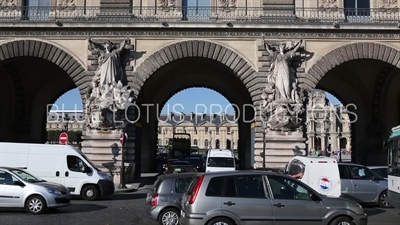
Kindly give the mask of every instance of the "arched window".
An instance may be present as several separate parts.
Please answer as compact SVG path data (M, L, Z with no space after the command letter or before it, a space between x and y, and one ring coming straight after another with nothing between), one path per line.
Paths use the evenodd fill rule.
M321 142L321 138L320 137L316 137L315 140L315 150L317 151L322 150Z
M347 139L345 138L341 138L340 141L340 150L345 150L347 145Z
M194 139L193 143L196 147L198 144L197 139Z
M226 148L229 149L233 149L231 144L231 140L227 139L226 142Z
M204 142L205 148L208 148L209 142L208 144L208 139L205 139L205 144Z
M216 139L215 145L216 149L219 149L220 147L220 140L218 139Z

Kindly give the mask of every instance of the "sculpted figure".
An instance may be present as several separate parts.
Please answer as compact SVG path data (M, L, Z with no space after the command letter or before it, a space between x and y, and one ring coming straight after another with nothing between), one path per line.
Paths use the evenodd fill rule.
M89 39L90 44L96 51L100 53L99 60L98 58L99 64L99 68L97 69L95 77L99 78L99 87L101 88L105 85L110 85L123 79L124 74L123 67L121 61L121 53L129 43L129 40L125 40L121 42L119 48L115 49L110 41L108 41L103 45L96 43Z
M301 101L298 91L297 82L293 82L292 84L291 99L296 103L301 103Z
M270 68L270 73L268 77L268 82L274 82L277 89L277 94L276 99L291 99L291 87L292 83L295 79L295 73L294 69L289 65L299 47L301 46L302 40L301 40L293 44L290 42L289 48L286 43L281 43L279 46L279 51L276 51L273 47L266 43L266 48L270 55L274 58Z

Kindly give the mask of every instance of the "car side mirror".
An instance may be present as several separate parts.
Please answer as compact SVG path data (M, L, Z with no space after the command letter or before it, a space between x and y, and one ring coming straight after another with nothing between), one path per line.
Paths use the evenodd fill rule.
M312 201L321 201L320 197L317 195L313 193L310 193L309 196Z
M81 172L86 173L91 173L92 172L91 168L85 165L83 171Z
M18 180L16 181L14 181L13 184L16 185L23 187L26 185L22 182Z

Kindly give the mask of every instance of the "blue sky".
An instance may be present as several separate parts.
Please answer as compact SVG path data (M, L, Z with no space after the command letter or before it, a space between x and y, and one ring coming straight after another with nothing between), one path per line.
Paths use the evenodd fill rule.
M161 113L168 113L169 111L182 112L187 113L194 112L203 113L201 112L208 113L212 112L219 113L217 112L233 113L234 110L229 101L219 93L209 89L205 88L192 88L181 91L170 98L170 99L164 107ZM58 99L52 109L65 110L75 110L73 109L82 110L82 105L81 98L78 89L74 89L67 92ZM332 103L337 104L341 102L329 93L327 93L327 97Z

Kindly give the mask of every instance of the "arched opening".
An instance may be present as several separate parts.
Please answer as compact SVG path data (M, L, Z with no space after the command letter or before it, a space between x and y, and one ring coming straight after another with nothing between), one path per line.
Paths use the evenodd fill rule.
M399 51L390 47L375 43L357 43L343 46L329 53L310 68L309 73L314 77L318 76L323 77L316 83L316 88L329 91L334 94L343 103L343 110L347 111L350 125L351 140L348 142L346 147L351 146L351 160L354 162L367 165L386 165L386 156L382 149L382 142L388 138L390 128L398 124L399 107L397 105L399 99L400 87L396 84L400 83L400 69L397 67L399 60L394 57ZM351 51L345 49L356 49L353 54L346 54ZM329 59L327 64L325 59Z
M218 138L215 143L215 147L216 149L220 149L220 141Z
M47 137L47 143L52 144L59 144L59 136L61 132L66 132L68 135L68 143L77 147L81 149L82 136L82 132L84 128L85 124L85 118L84 113L82 107L83 106L81 94L77 88L71 90L66 92L57 99L53 104L48 107L50 110L47 115L46 125Z
M249 91L237 75L227 66L216 60L199 57L189 57L175 60L157 69L145 82L141 88L138 97L138 105L141 106L140 129L141 137L140 141L141 150L136 149L136 159L141 158L141 162L136 161L136 171L153 171L156 166L151 164L152 160L155 155L154 140L156 140L158 119L157 118L165 104L173 95L188 88L199 87L208 88L218 92L234 105L236 117L228 119L237 121L238 125L238 136L242 140L238 148L239 156L239 163L242 168L250 167L251 157L250 124L254 114L253 104ZM216 140L215 135L221 133L220 127L213 125L212 121L218 119L217 115L223 113L224 109L205 110L205 113L201 114L199 107L197 118L211 120L204 124L204 148L215 148L222 143ZM180 108L175 108L174 118L178 118ZM190 113L185 113L185 118L190 117ZM187 124L187 127L193 128L193 124Z
M3 55L4 60L0 62L0 104L7 107L2 108L0 116L0 141L17 142L44 143L48 141L47 138L46 124L48 117L48 111L52 108L52 104L63 94L77 87L75 82L72 77L72 73L76 76L85 70L70 56L58 49L59 54L55 54L50 57L45 55L40 56L30 56L36 54L31 52L27 56L22 55L13 57L8 59ZM44 51L48 54L52 47L55 51L57 48L44 43L36 51ZM29 45L34 45L34 41L24 41ZM20 41L16 41L14 45L19 46ZM71 114L71 118L76 116L79 120L79 116ZM67 67L65 60L70 62ZM17 47L16 52L22 52ZM5 44L8 48L11 44ZM54 63L58 60L58 64ZM72 124L67 125L72 127ZM55 118L59 120L62 118Z
M341 138L340 141L340 150L349 150L351 149L347 149L347 138Z

